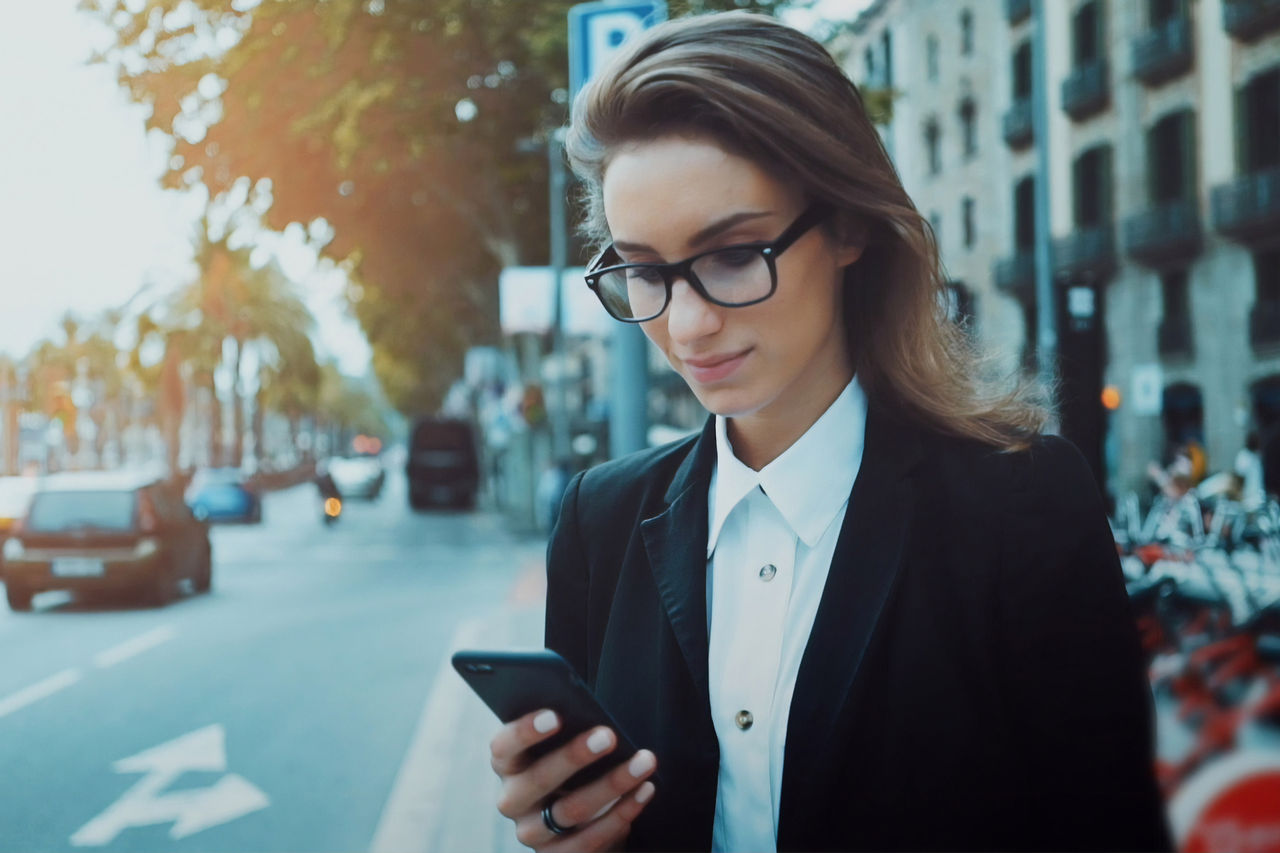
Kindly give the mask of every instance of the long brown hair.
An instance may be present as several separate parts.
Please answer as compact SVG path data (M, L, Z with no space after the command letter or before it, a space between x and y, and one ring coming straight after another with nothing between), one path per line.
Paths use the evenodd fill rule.
M845 274L845 330L855 371L869 399L892 415L940 432L972 438L1006 450L1023 449L1048 419L1047 390L1022 378L1010 390L993 382L991 364L943 310L945 281L933 232L907 195L856 88L821 44L800 32L767 16L731 11L690 17L659 24L625 47L575 100L566 146L570 162L585 186L583 233L601 246L610 239L603 209L602 184L611 153L622 144L682 133L705 136L841 211L839 227L866 234L865 250Z

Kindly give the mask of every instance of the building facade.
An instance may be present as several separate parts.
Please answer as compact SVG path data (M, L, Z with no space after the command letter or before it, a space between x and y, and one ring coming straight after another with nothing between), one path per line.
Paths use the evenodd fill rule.
M883 126L884 137L909 193L934 224L954 294L967 295L975 332L1009 370L1033 365L1036 330L1034 197L1038 151L1048 146L1049 222L1061 361L1063 432L1078 442L1113 495L1145 488L1145 467L1190 440L1206 448L1210 470L1229 469L1249 430L1260 434L1270 491L1280 491L1280 0L881 0L876 0L832 45L857 84L892 92L892 117ZM1036 139L1032 95L1034 7L1044 8L1047 139ZM1107 385L1119 392L1108 411L1100 393Z

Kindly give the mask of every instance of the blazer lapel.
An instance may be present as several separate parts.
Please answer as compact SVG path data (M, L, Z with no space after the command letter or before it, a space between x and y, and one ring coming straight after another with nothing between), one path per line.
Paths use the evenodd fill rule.
M863 458L852 492L815 621L802 659L791 703L786 743L779 827L779 849L795 846L790 830L803 831L806 803L816 803L831 760L831 734L847 702L897 575L914 501L914 487L907 473L921 455L918 435L911 428L888 421L873 403L869 409Z
M666 511L641 523L641 530L646 550L660 596L683 656L702 697L709 702L706 578L706 549L708 533L707 495L715 458L714 418L709 418L701 435L677 471L665 495Z

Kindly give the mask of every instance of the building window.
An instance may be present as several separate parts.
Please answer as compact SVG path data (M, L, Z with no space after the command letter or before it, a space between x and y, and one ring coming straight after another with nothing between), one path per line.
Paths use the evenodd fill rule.
M1181 323L1189 321L1190 317L1187 270L1181 269L1164 274L1161 278L1163 301L1163 317L1166 323Z
M973 50L973 20L971 10L965 9L960 16L961 42L961 54L967 56L972 54Z
M1268 251L1255 253L1253 257L1255 277L1255 298L1258 303L1267 303L1271 305L1280 307L1280 248Z
M1012 80L1013 84L1013 96L1014 100L1030 98L1032 87L1032 66L1031 45L1029 41L1024 41L1018 46L1013 56Z
M1148 21L1150 28L1154 29L1175 18L1183 17L1185 13L1183 0L1148 0Z
M1032 177L1028 176L1019 181L1015 187L1014 200L1014 241L1015 249L1018 253L1033 251L1035 242L1034 181Z
M1237 97L1238 129L1240 150L1238 154L1242 173L1254 172L1280 166L1280 146L1276 140L1280 138L1280 68L1275 68L1255 77L1242 89Z
M1103 145L1091 149L1078 157L1073 166L1073 205L1075 225L1082 228L1099 226L1111 221L1111 191L1112 183L1110 146Z
M973 198L965 197L962 203L962 213L964 246L967 248L972 248L976 240L975 231L974 214L975 210L975 202Z
M939 42L936 36L930 35L927 40L926 48L927 60L927 74L930 81L937 81L939 76Z
M969 159L977 154L976 105L972 99L966 99L960 106L959 114L961 123L964 151L964 156Z
M1073 20L1074 50L1075 66L1079 67L1093 62L1101 57L1102 35L1102 16L1099 2L1093 0L1080 7Z
M1195 135L1194 116L1189 109L1163 116L1148 133L1148 147L1149 191L1152 202L1157 205L1170 202L1195 198Z
M875 58L873 48L867 47L864 52L865 64L865 79L869 85L875 85Z
M929 174L934 175L940 174L941 169L940 142L940 130L936 121L930 120L926 125L924 134L929 163Z
M886 29L882 34L882 48L881 52L882 72L882 78L881 82L884 87L892 87L893 83L892 41L890 32Z

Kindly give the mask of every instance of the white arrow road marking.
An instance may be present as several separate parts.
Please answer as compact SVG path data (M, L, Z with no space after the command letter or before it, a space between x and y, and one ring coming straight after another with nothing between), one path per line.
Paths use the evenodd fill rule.
M226 768L225 733L221 725L214 724L114 763L115 772L147 774L120 798L71 837L74 846L101 846L109 843L127 828L174 822L169 836L176 840L230 821L267 807L271 803L265 793L239 775L229 773L209 788L161 793L182 774L190 771L223 772Z
M0 701L0 719L27 706L74 684L80 680L82 676L78 670L72 669L66 669L42 681L14 693Z
M120 663L172 639L178 634L171 625L164 625L140 635L102 652L95 656L94 661L95 666L99 668L107 668Z

